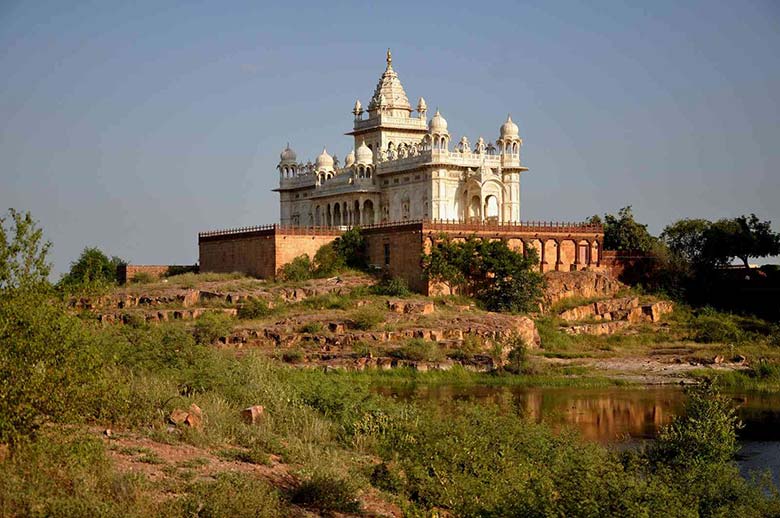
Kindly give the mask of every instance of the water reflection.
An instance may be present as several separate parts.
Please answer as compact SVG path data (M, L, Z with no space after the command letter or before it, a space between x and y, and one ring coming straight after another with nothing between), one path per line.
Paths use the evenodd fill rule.
M625 446L654 438L662 426L668 423L684 409L685 395L680 387L585 389L581 388L517 388L477 386L438 386L434 387L416 386L412 387L381 387L374 389L382 395L400 398L431 401L441 406L457 401L474 400L488 402L504 407L508 406L535 422L544 422L556 428L571 426L579 430L586 440ZM738 413L745 426L739 433L742 448L738 457L738 465L745 476L751 471L769 469L776 484L780 484L780 395L755 393L730 394L738 408Z

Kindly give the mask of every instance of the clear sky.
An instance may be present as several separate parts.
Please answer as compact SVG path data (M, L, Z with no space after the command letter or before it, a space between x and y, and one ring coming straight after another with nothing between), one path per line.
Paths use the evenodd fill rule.
M447 118L454 142L461 137L494 139L509 112L524 138L523 161L531 171L523 176L521 213L523 220L577 220L632 204L637 218L657 234L666 224L683 217L721 218L753 212L780 228L780 1L748 2L454 2L283 2L141 2L19 2L0 0L0 211L10 207L33 212L54 245L55 270L62 273L85 246L94 246L138 264L195 263L198 231L278 221L277 171L278 154L288 140L300 159L314 159L324 146L343 159L350 147L351 109L357 97L366 105L384 68L385 48L393 48L393 64L413 105L420 95Z

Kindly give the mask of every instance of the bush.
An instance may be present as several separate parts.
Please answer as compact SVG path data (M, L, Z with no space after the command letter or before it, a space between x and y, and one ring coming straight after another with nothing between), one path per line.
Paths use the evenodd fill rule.
M280 270L280 277L286 281L302 281L311 279L313 275L313 270L311 261L308 255L304 254L297 257L290 262L284 265Z
M335 248L331 242L319 248L314 257L314 275L318 277L328 277L336 274L346 268L346 260Z
M262 318L270 315L274 312L269 306L268 302L263 299L257 298L253 298L242 304L238 309L238 318L248 320Z
M421 339L409 339L405 345L388 353L392 357L400 359L416 361L437 361L443 358L442 352L436 343Z
M359 330L370 330L376 327L380 323L385 321L385 315L381 311L370 308L363 308L351 314L351 319L355 328Z
M182 505L182 515L209 518L229 517L234 518L280 518L290 515L290 510L286 508L278 492L267 483L253 475L230 472L219 473L214 482L199 482L191 486L190 490L192 494L186 497Z
M0 342L2 349L0 356L0 442L16 442L31 435L47 419L64 420L80 410L79 405L84 399L79 395L89 391L93 379L99 375L100 370L94 343L86 333L86 327L78 318L67 313L63 304L41 293L23 292L0 292Z
M694 341L702 343L719 343L736 342L741 340L743 333L741 329L730 315L719 313L709 309L705 309L701 314L697 315L692 324L694 335Z
M370 287L370 292L376 295L402 297L409 296L411 293L405 280L397 277L387 278Z
M303 325L300 329L300 333L318 334L322 331L323 327L321 322L310 322Z
M202 344L210 344L223 337L227 336L231 331L233 327L233 320L229 315L219 312L207 312L197 319L194 326L194 337L197 343Z
M366 242L359 228L355 227L345 232L333 242L333 248L336 252L343 260L347 267L361 270L365 270L367 266Z
M153 282L155 279L147 272L139 272L134 275L130 281L133 284L147 284Z
M503 342L503 346L510 349L507 356L507 361L504 367L505 370L514 374L520 374L528 370L528 357L527 346L521 337L517 335L513 335Z
M61 283L67 286L74 286L93 283L110 285L116 283L117 279L117 268L126 262L115 256L110 258L103 252L97 248L93 247L87 247L82 252L78 259L71 264L69 272L63 277Z
M357 498L357 487L349 480L323 474L316 474L304 481L292 491L290 498L291 502L309 508L315 509L327 515L337 512L346 513L360 513L360 504Z
M729 398L721 394L713 384L706 382L702 385L688 390L684 415L679 416L661 430L655 443L650 447L649 455L655 462L681 469L690 469L709 464L722 464L732 461L738 449L737 430L742 426L737 416L735 407Z
M292 349L283 352L281 358L286 363L297 363L301 362L304 358L304 353L299 349Z
M305 307L318 310L327 309L347 309L351 307L353 303L351 297L344 295L338 295L334 293L327 294L310 297L300 303Z

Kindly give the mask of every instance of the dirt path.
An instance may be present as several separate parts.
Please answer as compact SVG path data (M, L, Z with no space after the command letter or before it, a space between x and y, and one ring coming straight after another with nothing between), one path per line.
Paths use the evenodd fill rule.
M112 433L110 438L105 438L103 430L92 429L92 433L103 436L108 446L108 454L119 471L126 473L140 473L144 475L160 489L157 498L164 500L181 496L175 492L177 479L200 480L214 479L218 474L228 472L239 472L259 477L283 492L292 489L298 482L293 472L296 466L283 463L280 456L270 455L266 464L257 464L235 460L227 460L213 451L186 444L170 444L157 442L147 437L129 432ZM360 494L362 513L354 516L367 517L402 517L401 510L395 505L384 500L379 492L369 487ZM299 517L313 517L318 515L304 509L294 507ZM353 516L340 514L336 516Z

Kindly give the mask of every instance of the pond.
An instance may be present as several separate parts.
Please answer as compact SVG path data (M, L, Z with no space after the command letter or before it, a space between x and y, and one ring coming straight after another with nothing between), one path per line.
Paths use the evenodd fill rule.
M685 393L677 386L627 388L619 387L597 389L577 388L544 388L469 386L401 386L397 387L380 387L375 389L379 394L405 399L429 400L442 404L452 401L471 400L491 402L501 405L511 405L529 418L537 422L546 422L555 428L568 425L577 428L585 439L619 447L637 444L655 437L659 429L684 409ZM753 470L770 470L776 483L780 483L780 394L750 393L729 393L738 409L739 416L745 426L738 434L742 448L737 460L744 475Z

